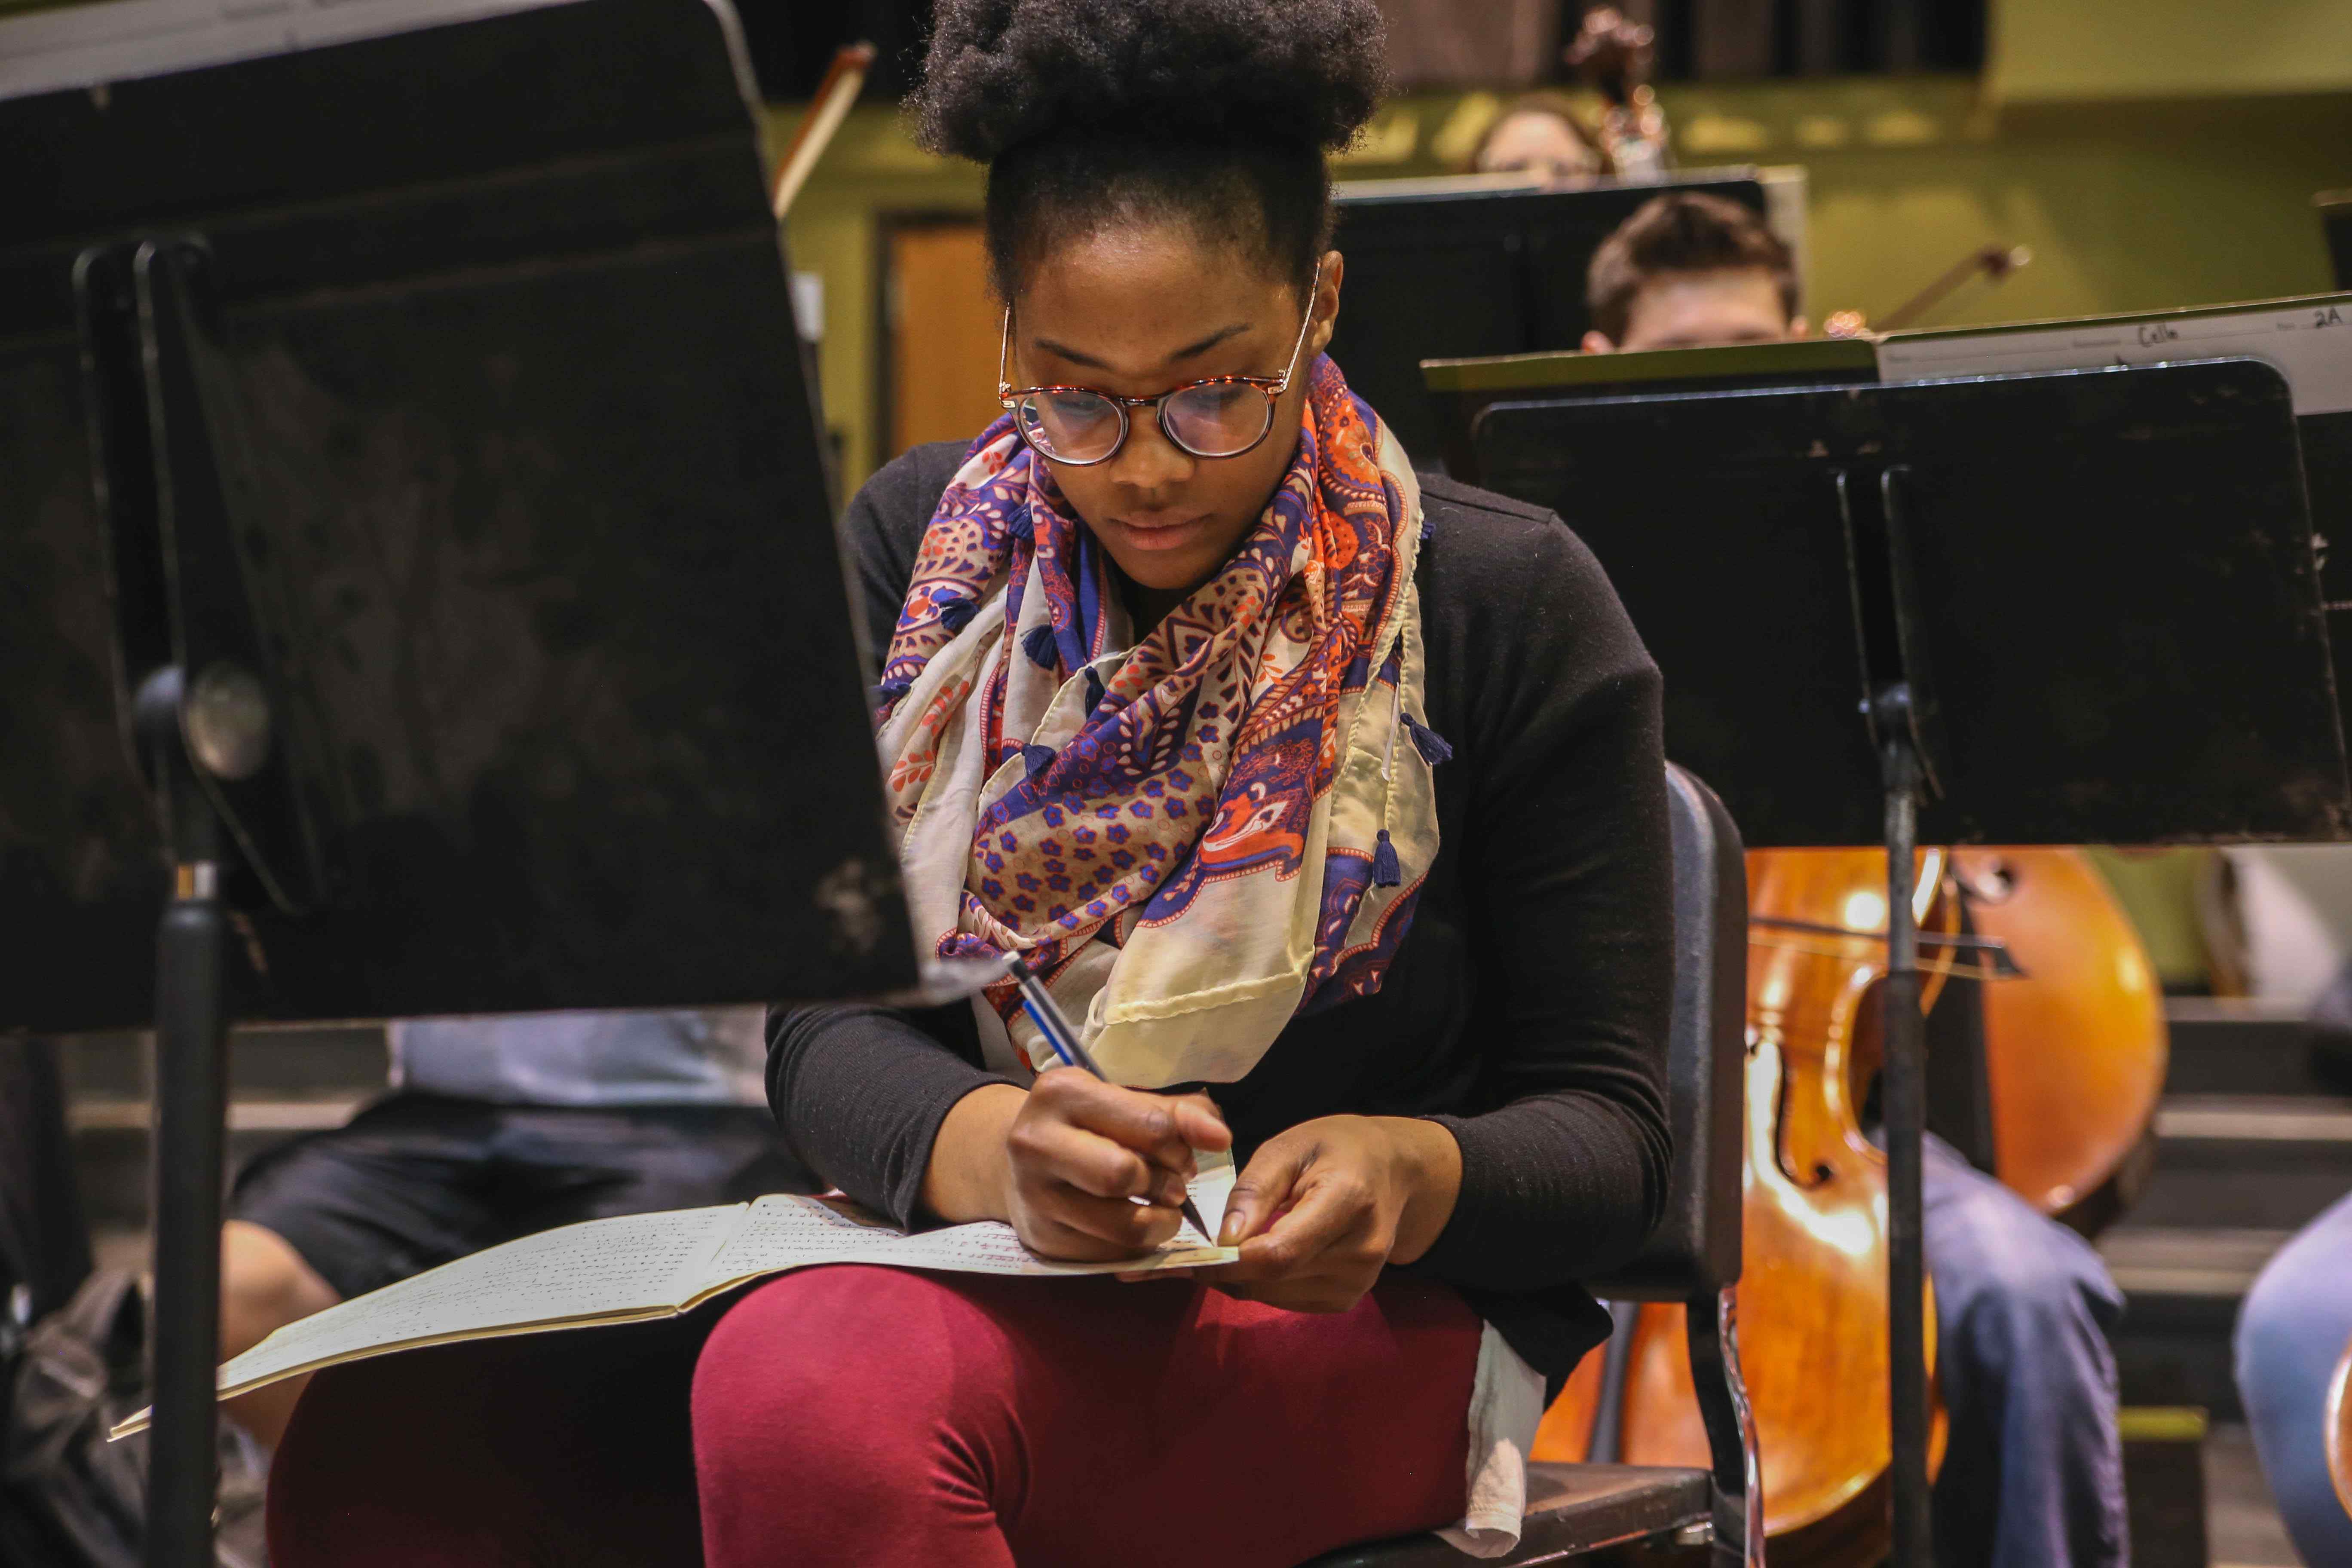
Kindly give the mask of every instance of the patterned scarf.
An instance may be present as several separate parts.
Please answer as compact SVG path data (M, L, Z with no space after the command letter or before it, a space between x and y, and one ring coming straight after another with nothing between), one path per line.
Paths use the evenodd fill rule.
M1227 563L1138 642L1132 638L1107 556L1005 416L981 435L946 489L926 531L884 668L878 741L915 921L946 958L1025 952L1115 1080L1142 1088L1239 1079L1297 1012L1377 991L1439 845L1430 768L1449 752L1422 723L1423 649L1413 575L1421 533L1419 489L1401 448L1327 357L1312 365L1297 453L1267 507ZM979 1010L993 1065L1050 1067L1054 1059L1005 984Z

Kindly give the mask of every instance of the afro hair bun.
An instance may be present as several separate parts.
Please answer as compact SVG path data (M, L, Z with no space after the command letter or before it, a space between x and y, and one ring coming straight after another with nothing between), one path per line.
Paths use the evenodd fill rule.
M1013 146L1053 133L1097 132L1213 142L1270 142L1332 151L1346 145L1370 117L1387 85L1382 23L1375 0L939 0L923 84L911 98L917 140L929 151L989 163Z

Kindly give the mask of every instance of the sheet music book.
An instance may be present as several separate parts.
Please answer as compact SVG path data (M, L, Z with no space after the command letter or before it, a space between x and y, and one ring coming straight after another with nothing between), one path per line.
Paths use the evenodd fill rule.
M106 84L287 53L562 3L559 0L111 0L107 4L44 8L0 19L0 99Z
M1876 343L1880 379L1888 382L2244 356L2269 362L2287 378L2298 418L2352 410L2352 294L2333 294L2235 304L1987 327L1892 333Z
M1812 339L1597 355L1563 352L1422 362L1425 383L1432 394L1567 397L1694 389L1718 384L1773 385L1816 376L1904 381L2245 356L2270 362L2287 378L2298 417L2352 410L2352 292L2106 316L2059 319L1979 327L1896 331L1876 340Z
M1044 1259L1024 1248L1008 1224L985 1221L908 1234L845 1198L772 1194L751 1203L619 1216L559 1227L486 1249L291 1323L218 1369L217 1394L223 1400L329 1366L411 1349L509 1335L645 1321L677 1316L739 1285L769 1274L824 1264L862 1263L950 1272L1044 1278L1162 1270L1234 1262L1240 1255L1186 1227L1153 1254L1116 1262L1083 1263ZM1212 1228L1220 1226L1235 1174L1230 1154L1203 1154L1188 1189ZM151 1413L143 1410L112 1429L118 1439L146 1428Z

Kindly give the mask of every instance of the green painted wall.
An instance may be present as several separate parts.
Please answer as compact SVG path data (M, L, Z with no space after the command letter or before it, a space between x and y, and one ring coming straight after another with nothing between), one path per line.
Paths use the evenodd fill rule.
M850 489L893 454L877 450L875 426L875 372L881 310L877 219L883 215L979 211L984 184L978 167L935 158L919 151L903 135L895 110L864 106L852 113L798 197L788 219L786 239L792 268L823 276L825 319L820 353L824 407L842 447L844 484ZM779 158L803 110L792 105L771 110L771 143Z
M2309 197L2319 189L2352 185L2352 92L1993 104L1974 79L1924 78L1675 89L1664 93L1685 165L1738 162L1803 164L1811 180L1810 303L1815 314L1843 306L1883 315L1963 253L1995 238L2032 247L2034 263L1999 290L1975 286L1933 320L1955 325L2312 292L2329 286L2327 260ZM907 142L892 110L868 107L853 116L794 211L789 237L794 264L825 278L824 393L853 482L887 457L874 442L871 374L877 322L876 215L978 208L979 172L929 158ZM1348 179L1443 173L1496 107L1490 94L1412 98L1391 107L1337 172ZM774 130L787 135L799 111L780 108Z
M1990 87L2000 100L2073 100L2322 91L2352 89L2352 37L2343 0L2231 0L2226 6L2209 0L1994 0L1989 41Z

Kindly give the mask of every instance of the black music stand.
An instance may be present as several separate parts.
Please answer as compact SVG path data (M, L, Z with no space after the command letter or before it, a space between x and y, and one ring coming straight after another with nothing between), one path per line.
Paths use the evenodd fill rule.
M209 1564L226 1022L696 1005L902 992L919 980L866 714L860 648L734 21L718 0L576 0L482 17L446 0L394 0L329 19L377 36L285 54L235 41L219 65L1 101L0 387L0 1027L59 1032L156 1024L157 1301L147 1562L161 1568ZM400 31L395 17L456 9L478 19Z
M1470 433L1485 484L1559 511L1598 554L1664 673L1666 751L1717 786L1751 847L1884 844L1889 856L1885 1057L1895 1563L1925 1568L1929 1546L1919 1180L1924 1091L1911 866L1917 843L2051 844L2352 838L2352 799L2288 388L2268 364L2231 361L1877 385L1494 403Z
M1755 169L1692 172L1661 183L1606 183L1574 190L1499 187L1477 179L1363 182L1339 191L1335 244L1345 257L1345 300L1328 351L1358 393L1381 413L1416 463L1434 464L1443 453L1443 429L1423 387L1419 363L1430 358L1578 349L1590 324L1585 281L1593 253L1628 216L1662 193L1701 192L1734 200L1761 214L1769 210L1766 184Z

